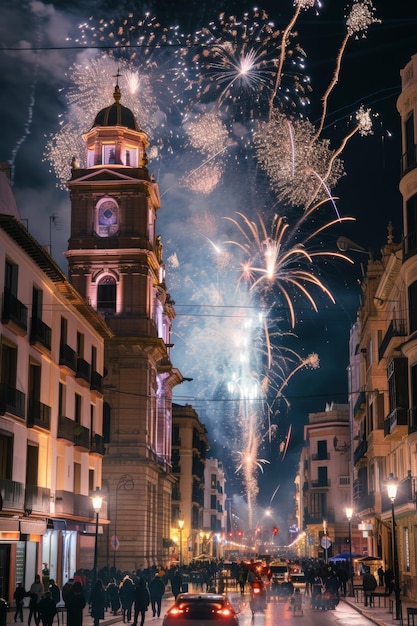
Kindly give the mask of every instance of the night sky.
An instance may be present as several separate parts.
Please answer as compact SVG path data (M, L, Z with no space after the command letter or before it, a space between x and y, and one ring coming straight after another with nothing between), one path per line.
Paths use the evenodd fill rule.
M266 178L255 164L251 150L236 142L225 161L221 184L207 197L178 185L178 179L196 165L196 157L181 137L181 121L186 109L187 94L174 106L168 100L168 90L182 91L170 72L175 46L155 55L152 67L144 68L139 54L138 67L153 80L157 113L151 121L138 120L149 134L150 144L157 140L161 156L147 167L155 173L162 197L162 207L158 216L158 232L163 237L168 286L177 305L171 357L184 376L194 378L175 390L175 401L194 404L208 430L212 451L225 461L230 492L243 493L233 467L241 422L234 422L232 402L224 395L230 363L223 357L222 316L239 304L236 294L237 273L215 270L203 223L197 217L210 214L218 220L216 234L225 239L234 238L233 225L222 218L241 212L253 219L275 212L293 221L296 211L277 202ZM131 13L139 19L148 12L165 25L178 25L181 33L195 33L222 13L239 16L253 12L253 5L234 2L157 1L140 5L121 1L115 10L113 2L103 0L40 2L13 1L2 8L0 58L0 161L12 162L14 191L20 211L33 235L43 244L51 245L54 258L66 270L63 254L69 234L70 202L44 156L47 140L59 131L60 123L70 121L67 93L71 86L71 65L94 58L91 51L81 51L76 41L81 23L98 24L99 20L114 18L117 25ZM393 221L395 242L402 238L401 197L398 190L401 152L399 119L395 104L400 91L400 71L417 51L417 4L406 0L375 0L376 16L383 23L371 25L365 37L351 38L345 50L338 81L329 98L327 119L322 135L336 146L347 133L360 103L372 109L374 134L366 137L354 136L343 152L345 175L333 190L340 215L356 217L354 222L336 225L321 243L334 251L338 236L346 236L377 257L386 240L388 220ZM309 413L324 410L327 402L347 402L348 336L358 308L362 266L368 255L352 252L353 266L337 262L322 265L318 274L335 297L335 304L318 294L318 314L305 299L293 296L298 321L294 331L297 337L287 341L302 357L316 351L320 358L320 369L300 371L285 388L285 400L275 404L272 418L276 426L271 442L266 436L259 454L270 461L259 476L259 507L273 505L275 522L285 530L287 513L291 510L292 484L302 441L302 427ZM297 25L297 41L306 53L305 70L311 81L310 103L301 113L316 125L321 114L321 97L332 77L338 52L345 33L343 1L323 0L321 8L303 13ZM262 5L277 28L284 28L294 12L290 0L276 0ZM292 425L292 436L285 458L280 445ZM213 294L220 284L223 292L222 306ZM277 298L278 315L286 317L284 304ZM250 126L244 115L239 121L244 130ZM167 260L176 257L180 260L178 268ZM97 110L112 102L102 98ZM194 114L202 106L194 103Z

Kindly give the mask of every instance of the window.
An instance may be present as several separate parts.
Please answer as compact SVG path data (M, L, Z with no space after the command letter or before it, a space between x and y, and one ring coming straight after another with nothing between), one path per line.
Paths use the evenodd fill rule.
M410 548L409 533L409 529L408 527L404 527L403 531L404 535L404 571L409 572L410 572Z
M90 436L93 437L93 433L95 432L95 418L94 420L95 414L95 406L94 404L90 404Z
M210 508L213 510L217 510L217 498L215 495L211 495L210 498Z
M401 409L405 411L408 407L408 360L405 358L394 358L388 366L387 370L389 397L389 405L390 413L396 409Z
M74 463L74 482L73 486L74 490L74 494L80 494L81 492L81 464L77 463Z
M410 285L408 289L408 306L409 324L410 334L417 330L417 281L416 281ZM415 234L417 231L417 224L414 231Z
M34 286L32 294L32 319L42 320L43 291Z
M406 156L405 171L415 166L416 162L415 148L414 129L414 116L413 111L411 111L405 123L405 154Z
M17 298L18 274L18 266L10 261L6 259L5 266L5 283L4 287L6 291L7 291L15 297Z
M17 347L7 343L1 343L1 361L0 382L5 385L11 388L16 389L17 361Z
M102 148L103 160L103 164L115 164L116 162L116 153L115 144L105 144Z
M96 372L97 370L97 348L94 346L92 346L91 355L91 370L92 372Z
M60 341L61 345L67 345L68 341L67 342L68 326L68 322L66 318L62 317L61 316L60 333Z
M211 489L216 489L217 487L217 478L216 474L211 474Z
M111 314L116 312L116 281L114 277L109 275L106 275L99 281L97 289L97 309L99 312Z
M41 367L38 363L34 362L29 362L29 374L28 397L29 407L32 407L36 411L38 407L40 401L41 379Z
M326 460L328 455L327 450L327 440L317 441L317 456L318 460Z
M12 480L13 451L13 435L0 432L0 480Z
M84 334L77 331L77 356L80 358L84 358Z
M27 448L27 453L26 476L26 486L37 486L38 482L38 471L39 455L39 451L38 446L32 443L28 443Z
M74 415L74 420L77 425L81 425L82 419L82 397L79 393L75 393Z
M58 390L58 417L62 417L65 416L65 404L66 388L64 384L63 383L59 383Z
M327 467L318 467L318 485L321 486L328 486L328 476Z

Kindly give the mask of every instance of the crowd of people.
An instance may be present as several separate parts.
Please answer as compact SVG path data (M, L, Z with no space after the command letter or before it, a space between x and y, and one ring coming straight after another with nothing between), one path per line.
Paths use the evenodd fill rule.
M134 626L143 626L149 606L153 616L160 617L162 602L168 578L166 572L151 569L129 573L125 573L109 578L109 571L102 571L103 579L99 578L91 585L91 573L80 570L60 589L53 579L49 579L47 589L37 574L28 591L20 581L17 585L14 594L15 606L14 622L24 622L23 611L25 599L29 597L27 626L40 626L51 626L60 607L65 608L67 615L67 626L82 626L84 610L88 604L95 626L104 618L107 611L115 615L120 614L126 624L130 623ZM182 588L182 578L178 570L170 571L171 591L176 598Z

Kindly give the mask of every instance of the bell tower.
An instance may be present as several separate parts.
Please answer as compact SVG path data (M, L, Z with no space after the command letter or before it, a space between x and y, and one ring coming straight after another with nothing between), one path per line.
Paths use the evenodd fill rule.
M158 185L148 173L146 151L149 144L146 134L139 128L132 111L121 104L121 90L116 83L113 103L98 113L91 128L83 137L85 144L85 167L79 167L77 161L73 160L72 175L68 184L71 202L71 231L67 253L70 280L76 288L105 319L115 336L105 344L105 363L107 374L104 380L104 431L107 435L106 453L103 458L103 485L108 489L107 502L110 524L102 538L103 545L114 544L114 566L123 571L166 561L167 557L164 539L169 538L172 482L171 463L172 388L183 381L180 372L173 367L170 358L172 320L175 316L174 304L166 287L161 242L155 231L157 212L161 206ZM107 549L102 549L103 560L98 567L108 563ZM129 484L129 491L121 486Z

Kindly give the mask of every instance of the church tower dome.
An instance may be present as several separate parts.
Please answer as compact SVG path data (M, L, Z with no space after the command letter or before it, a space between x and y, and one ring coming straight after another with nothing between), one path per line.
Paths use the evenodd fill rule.
M141 177L148 180L149 176L146 166L147 162L146 149L149 145L146 133L139 128L134 114L131 110L120 103L121 97L121 91L117 83L113 94L114 102L110 105L100 110L96 116L91 128L83 137L86 143L87 154L86 159L87 168L107 166L114 167L142 168ZM73 178L78 176L75 167L72 171Z

